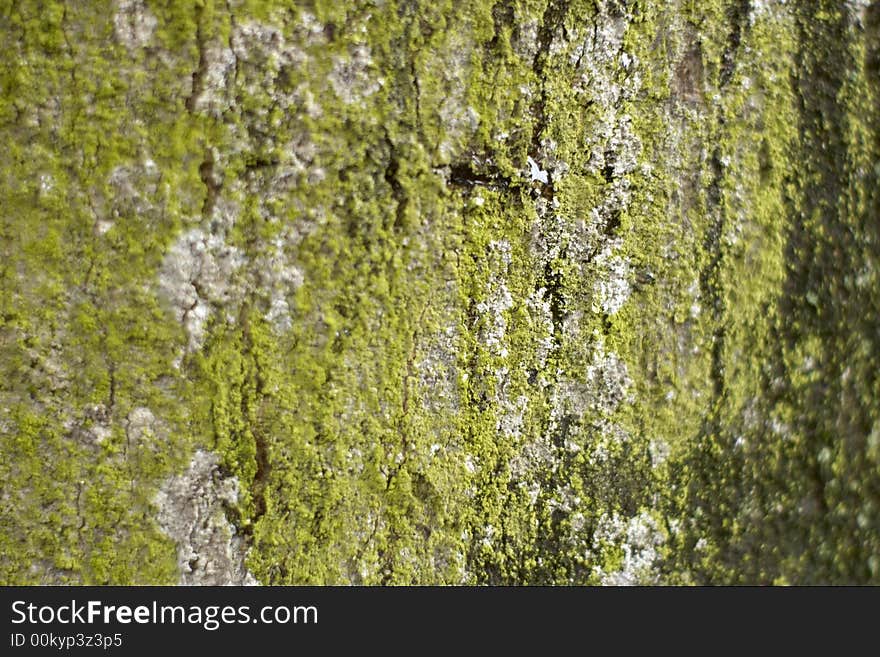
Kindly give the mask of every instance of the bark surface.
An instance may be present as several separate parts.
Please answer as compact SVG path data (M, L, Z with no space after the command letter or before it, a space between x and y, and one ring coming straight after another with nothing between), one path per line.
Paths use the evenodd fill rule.
M292 583L425 584L880 583L880 3L866 0L438 0L259 2L255 0L0 0L0 518L0 584Z

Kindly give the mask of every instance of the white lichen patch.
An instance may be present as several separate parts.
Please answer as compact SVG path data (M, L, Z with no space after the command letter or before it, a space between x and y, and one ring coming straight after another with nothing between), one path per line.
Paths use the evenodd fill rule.
M529 179L533 182L539 182L545 184L549 184L549 176L547 171L540 168L536 161L532 158L528 156L527 161L530 168Z
M546 367L547 361L554 347L554 327L551 306L546 287L540 287L527 298L526 305L529 315L532 332L539 337L535 340L534 347L535 364L538 370L542 370Z
M278 25L255 21L245 21L235 26L231 37L232 51L236 60L234 93L255 107L248 114L244 130L234 127L238 141L237 150L272 153L271 162L249 172L243 179L230 184L230 191L238 184L244 187L247 193L260 199L260 211L269 222L278 222L277 208L286 204L293 190L320 183L328 175L320 163L321 152L312 137L313 121L321 117L324 111L319 101L325 89L331 89L326 73L321 74L325 84L316 89L309 76L314 70L323 66L327 44L323 26L308 13L302 13L299 23L290 24L283 14L277 17ZM352 61L363 64L362 57L369 57L369 51L356 50ZM350 90L351 94L369 91L355 85ZM345 76L340 69L335 79L340 83ZM335 146L325 143L324 148L331 151ZM357 72L349 71L358 80Z
M616 253L617 241L608 242L596 258L595 263L598 270L594 285L594 295L593 312L600 311L608 315L615 315L629 298L631 293L630 270L628 262L622 257Z
M236 94L253 100L256 107L247 119L251 136L258 135L265 141L279 132L281 124L303 113L313 118L320 116L322 111L311 92L305 74L316 61L311 49L324 46L326 41L322 27L311 15L303 13L300 24L286 31L281 26L257 21L243 21L235 26L230 39L231 51L236 63L235 74ZM270 111L269 106L281 111Z
M555 140L549 139L542 139L539 151L544 166L548 172L550 179L555 183L560 183L570 170L570 165L561 157L559 145Z
M199 349L204 339L205 324L212 311L212 303L222 304L228 309L231 302L236 298L235 274L244 262L244 258L237 248L227 245L219 235L207 234L199 229L192 229L180 236L166 255L159 273L159 287L162 294L171 303L176 319L184 325L189 338L189 350Z
M585 30L583 37L573 32L571 41L578 42L569 55L570 62L576 66L579 74L575 88L599 113L590 129L586 133L584 146L589 154L587 170L610 178L610 184L599 210L602 219L607 223L609 218L620 213L629 204L629 182L626 176L636 170L642 145L632 125L632 118L623 109L628 101L636 98L642 87L641 64L636 56L625 50L624 37L632 16L625 12L620 14L607 5L602 4L593 30Z
M150 12L143 0L115 0L114 4L113 19L114 37L123 45L131 51L149 45L158 24L156 17Z
M78 416L70 416L65 419L63 426L68 436L83 445L92 447L100 445L112 436L112 412L104 403L86 405Z
M112 433L112 419L110 410L103 404L93 404L86 409L87 426L88 425L87 431L93 438L96 443L101 444L110 437Z
M360 102L380 90L384 83L383 78L372 71L372 60L369 46L360 44L351 47L347 55L342 55L334 57L332 70L329 76L329 81L336 94L344 103L349 104Z
M532 62L537 52L539 44L538 42L540 25L539 21L535 19L514 22L515 27L514 36L512 43L513 50L521 59L529 63Z
M235 26L231 38L234 54L243 62L271 69L276 69L289 64L303 64L308 57L304 49L293 43L288 42L279 26L255 21L241 21ZM314 38L318 40L319 32L314 32Z
M268 298L269 308L265 316L277 331L283 332L290 328L293 322L289 300L294 293L302 286L304 278L302 270L293 263L285 248L287 243L283 235L269 242L267 251L255 260L255 269L258 273L259 288L263 295Z
M233 477L222 477L219 468L219 457L215 454L200 450L195 453L186 472L167 480L155 497L154 502L158 509L157 519L163 532L177 544L177 558L181 585L254 585L259 582L248 572L244 562L246 550L243 538L237 534L225 514L225 506L236 504L238 497L238 480Z
M632 383L628 373L627 364L613 352L605 352L604 347L600 344L595 351L593 359L587 367L585 372L586 400L590 408L604 415L608 415L614 412L622 402L628 400L628 390Z
M41 174L39 177L38 191L41 197L41 198L47 196L55 187L55 182L54 177L50 174Z
M140 165L133 163L126 166L118 166L113 169L107 180L111 195L109 199L105 199L103 194L97 195L93 200L94 208L99 217L97 229L100 233L102 223L112 222L124 217L144 220L156 211L155 196L157 192L161 174L153 161L147 157Z
M594 431L586 446L585 457L587 463L596 468L600 468L611 462L613 458L620 456L622 448L632 440L632 436L617 424L606 420L602 420L593 424Z
M168 427L147 407L140 406L134 408L128 413L124 425L127 444L128 448L137 447L146 447L157 448L163 446L168 437Z
M521 436L526 410L528 406L528 397L521 395L514 400L510 400L505 396L500 402L498 412L497 431L502 438L509 439L515 439Z
M548 431L536 437L524 444L519 454L510 460L510 468L511 478L515 481L521 481L527 486L527 482L540 472L551 472L559 465L560 461L556 449L552 443L550 432ZM533 505L541 489L538 484L538 490L534 491Z
M594 535L592 549L588 557L588 561L599 557L600 562L611 563L607 566L599 565L594 567L594 574L602 585L611 586L655 585L660 579L656 566L660 556L660 550L667 539L656 519L645 510L637 515L627 519L615 512L601 517Z
M458 154L470 136L474 134L480 123L480 117L475 108L468 104L467 99L468 84L472 66L471 60L475 46L468 30L451 30L448 34L445 46L430 59L433 63L427 74L432 77L437 76L443 86L443 98L438 111L444 134L438 148L440 160L448 163Z
M481 321L481 329L480 333L481 343L493 354L503 358L507 356L507 349L505 345L505 339L507 331L507 313L514 305L513 298L506 281L505 276L511 261L511 248L509 242L502 240L489 243L489 255L492 262L492 270L487 288L486 298L478 303L476 309Z
M190 108L194 111L203 111L219 118L224 111L228 109L233 101L233 95L231 91L232 79L236 64L236 56L229 46L218 41L211 41L203 47L201 69L198 88L193 89Z
M449 325L428 336L421 350L421 355L416 363L422 400L425 407L436 413L458 411L461 403L458 383L459 375L458 361L460 352L459 342L460 337L457 325Z
M751 26L760 20L769 20L778 19L788 12L787 4L789 0L753 0L749 5L748 19ZM851 7L863 2L867 5L867 0L850 0L846 3Z
M671 453L671 447L667 442L661 439L656 439L651 441L649 445L652 467L657 469L667 462Z
M872 4L872 0L846 0L846 7L856 23L863 27L868 23L868 14ZM784 2L784 0L779 0L777 1Z

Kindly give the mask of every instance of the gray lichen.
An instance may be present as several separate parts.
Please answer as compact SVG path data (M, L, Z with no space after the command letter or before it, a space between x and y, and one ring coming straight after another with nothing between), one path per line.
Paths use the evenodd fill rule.
M220 473L218 456L199 449L194 455L185 473L170 478L158 492L154 501L158 511L157 517L162 530L176 543L181 585L253 585L258 582L247 570L245 563L246 544L244 538L235 531L226 516L226 509L238 502L238 481L233 477L225 477Z

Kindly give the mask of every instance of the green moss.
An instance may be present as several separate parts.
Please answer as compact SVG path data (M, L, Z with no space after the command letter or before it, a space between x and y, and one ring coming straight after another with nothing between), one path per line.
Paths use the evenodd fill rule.
M841 2L807 3L748 16L742 2L536 2L304 4L294 11L274 3L146 2L157 23L147 46L128 48L115 37L111 3L18 3L0 15L6 69L0 75L0 133L8 153L0 162L0 382L0 580L7 583L155 583L175 581L175 547L156 526L155 491L201 447L220 455L222 476L238 478L239 498L226 513L249 547L247 566L262 583L596 583L632 568L633 538L619 527L648 527L644 581L785 583L877 581L877 383L875 374L877 289L877 89L870 68L876 25L857 31ZM211 237L212 258L235 248L242 257L225 282L194 287L208 315L204 339L194 341L159 281L173 243L195 227ZM130 414L145 407L159 420L146 439L132 440ZM547 184L530 179L529 157L550 176ZM605 302L608 288L626 297L619 309Z

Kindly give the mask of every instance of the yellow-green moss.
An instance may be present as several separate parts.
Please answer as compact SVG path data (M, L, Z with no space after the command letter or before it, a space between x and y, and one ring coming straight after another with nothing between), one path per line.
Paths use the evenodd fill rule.
M161 583L177 581L174 546L156 525L155 492L201 448L219 454L222 477L237 477L239 497L226 514L249 548L246 565L262 583L868 582L878 580L878 344L877 161L876 8L855 16L844 2L797 2L750 9L744 2L580 2L370 3L176 2L144 1L146 41L121 39L113 2L20 2L0 9L4 70L0 75L0 199L0 482L0 582ZM223 281L193 280L197 303L188 311L168 294L169 253L193 230L207 263L240 256ZM150 433L133 439L132 420L144 408L157 420ZM186 318L200 303L206 317L197 340Z

